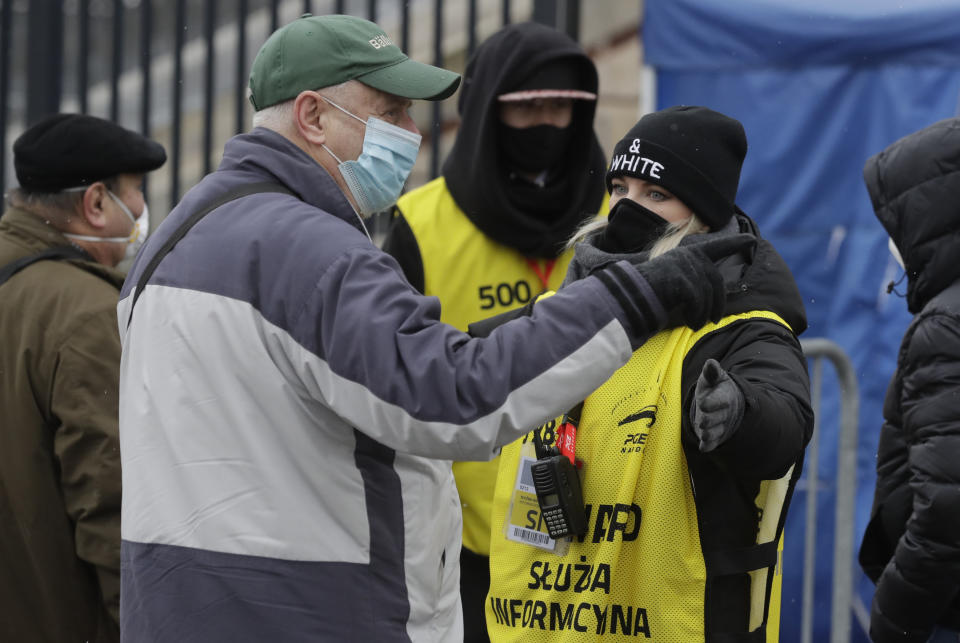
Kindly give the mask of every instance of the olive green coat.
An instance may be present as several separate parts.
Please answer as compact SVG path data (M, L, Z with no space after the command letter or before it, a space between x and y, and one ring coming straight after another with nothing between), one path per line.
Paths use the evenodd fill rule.
M91 261L45 260L25 268L0 287L0 641L101 643L118 640L121 475L118 436L118 379L120 355L116 308L122 273ZM68 240L31 213L12 208L0 220L0 266L55 245L68 245Z

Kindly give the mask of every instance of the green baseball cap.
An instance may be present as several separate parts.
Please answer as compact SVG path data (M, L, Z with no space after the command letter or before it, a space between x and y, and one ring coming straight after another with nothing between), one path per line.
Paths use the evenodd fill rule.
M381 91L411 99L441 100L454 94L460 82L460 74L409 59L375 23L354 16L342 15L304 15L274 32L261 48L253 62L249 79L250 99L255 111L296 97L302 91L316 89L356 80Z

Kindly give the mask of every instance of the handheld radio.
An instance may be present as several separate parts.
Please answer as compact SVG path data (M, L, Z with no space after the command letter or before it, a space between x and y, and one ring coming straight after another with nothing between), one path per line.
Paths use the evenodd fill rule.
M554 539L569 536L580 536L587 532L587 520L579 477L575 464L575 444L576 432L582 407L582 403L564 415L557 432L556 444L561 446L545 447L538 431L534 432L534 443L538 460L530 466L539 505L550 537Z

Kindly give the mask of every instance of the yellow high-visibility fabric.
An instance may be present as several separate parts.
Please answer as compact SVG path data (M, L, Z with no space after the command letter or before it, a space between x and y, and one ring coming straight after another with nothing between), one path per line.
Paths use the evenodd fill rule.
M417 240L424 271L424 294L438 297L441 303L441 320L464 331L470 323L494 316L524 305L543 290L557 290L564 279L573 251L568 249L554 261L550 269L547 259L534 260L541 274L548 277L545 283L520 252L492 240L476 228L453 200L442 176L400 197L397 204ZM496 458L489 462L457 462L452 465L461 500L463 513L463 543L469 550L485 555L489 554L490 510L498 464ZM605 197L602 208L605 213L607 204Z
M701 546L695 501L681 440L681 381L683 361L689 350L705 335L742 319L763 318L787 324L772 312L756 311L726 317L695 332L686 327L660 332L635 352L630 361L584 401L576 443L576 457L584 463L579 471L588 518L588 531L581 539L574 538L566 552L548 551L506 538L507 523L526 519L531 527L541 520L527 505L519 512L512 506L521 456L534 457L531 435L504 448L494 498L491 550L491 584L485 607L488 632L493 643L616 640L636 637L661 643L693 643L704 641L704 595L707 572ZM786 485L766 482L757 498L765 516L757 542L770 542L775 537ZM752 573L757 592L751 611L759 610L759 619L750 618L754 628L762 622L767 593L765 569ZM777 564L772 591L778 603L771 605L767 641L777 641L780 571ZM543 440L547 445L554 438L548 422Z

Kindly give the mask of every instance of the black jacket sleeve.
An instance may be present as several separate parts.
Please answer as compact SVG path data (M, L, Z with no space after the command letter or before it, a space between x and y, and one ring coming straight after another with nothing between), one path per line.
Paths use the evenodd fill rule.
M890 641L925 642L941 615L956 598L960 587L960 467L957 460L960 453L960 324L954 315L933 314L918 321L900 359L900 407L909 473L909 483L913 496L912 511L892 557L881 575L871 609L871 638L879 643Z
M859 561L865 573L876 584L892 556L912 511L912 492L909 485L910 477L907 445L900 413L900 376L898 371L892 377L884 400L883 411L884 420L880 432L876 467L877 478L871 516L862 540L859 555Z
M704 337L689 353L683 367L682 395L684 440L690 444L697 444L689 418L695 385L707 358L715 358L740 388L745 398L744 414L739 426L730 439L711 453L734 476L757 479L776 479L785 474L801 455L812 434L813 421L806 361L798 341L792 332L779 323L762 319L752 319L736 322Z
M425 285L424 267L418 243L412 230L400 209L395 206L391 225L383 244L382 249L396 259L410 284L420 293L424 293Z

